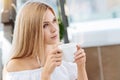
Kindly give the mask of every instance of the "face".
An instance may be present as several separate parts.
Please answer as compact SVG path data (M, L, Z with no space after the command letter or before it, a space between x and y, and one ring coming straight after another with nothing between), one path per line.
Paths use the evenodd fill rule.
M46 44L50 45L55 44L59 42L59 28L57 20L54 14L48 9L45 14L44 16L43 25L44 36L45 44Z

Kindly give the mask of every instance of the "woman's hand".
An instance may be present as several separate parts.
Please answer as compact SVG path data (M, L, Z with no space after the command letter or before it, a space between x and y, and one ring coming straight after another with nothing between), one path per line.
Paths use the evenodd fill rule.
M52 51L48 52L46 58L46 62L43 69L43 75L44 73L47 77L51 77L50 76L56 67L61 65L62 59L62 51L58 48L53 49Z
M84 49L81 48L80 45L75 46L77 47L77 52L75 54L75 61L77 65L77 66L81 67L79 66L84 66L85 68L86 60L86 52L85 54Z
M77 51L75 55L75 61L77 65L78 71L78 78L76 79L81 80L88 80L87 73L85 68L86 60L86 53L85 55L84 49L80 48L79 44L78 46L77 44Z

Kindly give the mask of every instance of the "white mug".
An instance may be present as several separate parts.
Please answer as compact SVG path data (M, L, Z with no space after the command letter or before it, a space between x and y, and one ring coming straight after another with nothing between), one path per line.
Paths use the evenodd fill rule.
M65 43L67 44L62 44L58 46L62 51L63 53L63 57L62 57L64 61L71 62L75 61L74 60L74 55L77 50L76 44L77 45L76 43Z

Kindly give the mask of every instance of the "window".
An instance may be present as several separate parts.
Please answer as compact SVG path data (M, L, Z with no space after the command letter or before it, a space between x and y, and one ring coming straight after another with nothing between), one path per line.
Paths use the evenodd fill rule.
M68 18L69 22L68 33L68 37L70 42L75 42L79 43L84 47L98 46L111 45L116 44L120 44L120 37L117 35L120 34L120 0L66 0L66 7L67 5L66 11Z
M67 5L69 10L69 14L68 17L69 15L68 19L69 17L69 22L80 22L87 21L96 20L107 19L116 18L120 18L120 0L66 0Z

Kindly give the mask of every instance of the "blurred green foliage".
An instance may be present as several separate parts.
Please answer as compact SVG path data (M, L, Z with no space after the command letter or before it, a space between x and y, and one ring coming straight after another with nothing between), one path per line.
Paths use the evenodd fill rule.
M63 39L65 30L64 29L64 25L61 19L59 17L58 19L59 27L60 39L61 41Z

